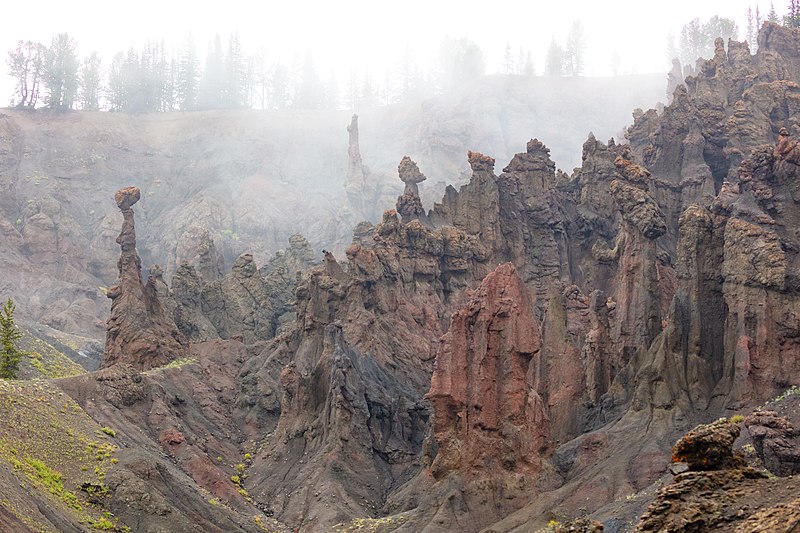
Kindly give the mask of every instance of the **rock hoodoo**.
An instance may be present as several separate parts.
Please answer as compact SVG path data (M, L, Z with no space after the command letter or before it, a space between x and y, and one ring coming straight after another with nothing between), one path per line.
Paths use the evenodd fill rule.
M416 163L407 156L404 156L398 167L398 171L400 179L405 185L404 194L398 197L396 207L397 212L401 217L402 221L405 222L422 217L425 213L420 198L418 184L427 178L420 172Z
M115 200L123 216L122 229L116 241L121 246L121 255L118 262L119 282L108 289L107 296L112 299L111 313L107 323L107 331L105 351L101 365L106 367L116 363L125 363L142 370L162 365L187 354L185 339L166 312L159 298L155 279L151 275L144 285L142 281L141 260L136 249L136 239L133 206L140 198L140 190L135 187L128 187L119 190L115 195Z

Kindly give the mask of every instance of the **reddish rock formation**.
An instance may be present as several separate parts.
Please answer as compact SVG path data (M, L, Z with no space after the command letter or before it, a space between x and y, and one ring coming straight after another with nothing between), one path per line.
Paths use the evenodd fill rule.
M136 250L136 239L132 206L141 198L139 188L129 187L119 190L115 195L115 200L123 215L123 225L117 241L121 248L121 255L118 263L119 273L119 282L108 289L107 296L112 299L111 314L108 320L105 352L102 361L102 366L107 367L116 363L126 363L143 370L162 365L186 355L185 339L165 311L159 299L154 278L150 277L146 284L142 283L140 258Z
M638 112L625 145L587 138L581 168L570 176L557 171L545 145L534 139L496 176L493 159L470 151L471 181L458 190L451 186L425 219L414 220L390 210L376 227L361 226L344 260L329 253L297 283L297 319L267 343L212 345L241 363L241 375L220 384L218 397L195 381L206 407L238 398L234 412L211 409L215 426L236 438L260 443L246 487L257 503L298 529L319 530L356 516L403 513L409 530L476 530L502 518L495 531L525 531L543 525L548 514L609 513L608 505L655 492L654 481L667 479L668 452L679 431L727 412L759 403L798 381L800 213L796 208L798 149L791 134L797 101L799 31L767 25L763 49L753 59L742 45L717 43L714 59L700 63L663 112ZM736 429L726 421L704 428L684 439L674 452L693 466L662 491L640 529L668 531L738 527L753 511L747 500L759 491L771 491L763 505L775 509L796 495L796 480L775 482L751 469L739 469L731 448ZM252 341L265 339L254 333L267 322L259 312L264 286L250 257L242 256L225 289L218 279L213 327ZM225 494L209 460L189 455L222 446L221 436L204 443L206 422L198 416L179 429L171 402L159 397L148 413L154 436L173 426L186 438L173 448L177 462ZM761 447L778 457L779 440L766 431ZM251 323L250 335L231 328ZM121 406L141 397L125 393ZM237 294L228 311L227 293ZM242 428L231 428L230 413Z
M439 450L430 469L440 478L451 471L459 471L468 476L479 476L504 470L532 475L539 470L543 452L548 448L549 422L542 400L534 387L538 370L533 362L541 344L541 337L526 288L517 275L513 264L505 263L487 276L465 305L453 315L449 330L443 337L438 352L430 390L425 397L431 401L434 413L433 432Z
M734 456L732 448L734 442L739 435L741 429L739 425L725 419L721 419L713 423L698 426L677 441L673 449L672 462L686 462L690 470L702 471L707 470L715 470L732 467L740 464Z

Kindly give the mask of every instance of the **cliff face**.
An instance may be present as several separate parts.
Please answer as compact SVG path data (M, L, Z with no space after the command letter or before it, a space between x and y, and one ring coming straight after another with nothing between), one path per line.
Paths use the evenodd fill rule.
M124 329L125 321L159 309L145 298L165 293L163 317L173 313L181 330L198 343L190 354L198 360L185 373L140 381L121 364L103 370L104 400L125 414L127 432L141 426L198 485L248 510L251 503L265 514L304 531L318 531L359 516L404 531L528 531L555 518L592 514L619 530L619 504L653 492L657 480L672 481L667 468L675 438L693 426L733 410L747 411L800 382L798 288L800 148L793 135L800 31L768 24L761 30L759 54L750 57L744 44L718 45L715 56L677 87L669 107L638 114L624 144L587 137L580 167L570 175L557 171L548 148L535 138L496 175L494 158L474 151L466 154L471 178L462 188L447 187L441 200L425 212L421 167L405 157L397 168L406 190L377 225L359 224L343 258L324 250L322 262L298 277L291 276L314 259L299 239L259 273L251 256L240 256L229 274L220 275L209 246L174 276L172 286L134 284L129 311L115 301L109 332ZM732 472L686 472L663 490L639 530L680 529L671 497L695 506L694 491L725 491L752 480L754 489L724 500L736 511L737 526L760 518L743 504L750 493L782 486L744 468L731 449L739 429L726 422L691 435L675 452L694 468L713 463ZM760 411L744 420L761 461L781 473L796 472L796 422ZM140 264L134 250L131 203L124 194L121 279L136 282ZM113 410L72 382L63 385L99 418ZM226 463L247 452L236 487L226 484ZM769 501L774 516L797 506ZM351 152L353 176L358 174L360 152Z
M541 469L541 460L549 445L550 429L542 399L535 388L538 371L535 359L541 349L541 336L526 288L511 263L505 263L487 276L461 309L454 313L448 330L441 340L429 391L425 398L431 401L434 417L432 426L438 450L430 469L439 479L452 471L461 471L470 476L493 470L525 471L531 477Z
M523 507L511 521L544 512L544 503L525 507L532 494L549 495L545 500L564 512L586 501L590 511L650 484L663 474L674 429L731 408L741 409L773 396L797 380L794 311L794 259L793 156L797 151L789 135L778 135L788 84L779 77L794 73L781 61L775 32L795 35L789 29L767 26L762 34L771 35L758 55L750 57L737 42L722 48L689 79L662 114L643 112L629 132L630 145L603 144L591 136L584 145L583 165L571 176L556 172L546 147L535 139L497 176L492 157L468 153L472 180L458 191L451 187L427 215L409 207L418 201L413 186L398 201L404 221L389 216L375 231L374 245L354 244L345 266L331 265L304 297L315 304L298 309L306 329L296 346L311 346L314 328L340 320L351 351L384 361L405 328L385 332L365 346L360 331L387 310L373 295L398 294L401 301L428 302L441 327L421 326L419 346L439 345L430 388L431 432L423 445L413 481L396 490L387 487L386 511L417 510L416 527L434 532L450 519L480 527L500 518L479 502L502 498L501 513ZM480 254L469 257L429 248L430 236L447 231L480 244ZM329 383L334 370L314 365L314 385L300 380L291 365L284 375L285 399ZM448 260L450 273L432 267L432 277L409 276L403 262L444 265L427 254ZM762 129L746 131L736 125L750 98L769 108L757 120L751 107L747 120ZM373 254L382 262L370 284L354 292L352 281L373 264ZM304 400L302 414L286 404L287 423L319 410ZM466 287L479 287L475 296L460 296ZM445 505L459 486L456 508ZM353 395L371 397L369 384L365 386ZM382 265L397 264L390 276ZM448 327L441 320L455 310ZM464 273L451 278L457 263ZM347 422L337 418L337 433ZM399 368L387 373L399 380ZM494 272L495 264L512 263ZM431 500L415 504L424 494Z
M505 140L523 138L535 126L564 157L579 158L573 147L581 139L572 135L572 111L591 127L613 132L630 120L630 108L652 105L664 92L659 76L638 76L631 89L623 79L584 81L554 90L550 84L568 81L517 77L490 77L460 90L457 95L362 111L360 127L360 165L348 164L348 113L238 110L138 115L86 112L64 114L3 109L0 124L0 292L12 296L29 319L65 332L98 339L104 335L108 306L102 291L117 280L115 242L120 222L115 206L96 201L131 183L145 191L138 205L139 251L145 266L161 264L167 284L183 261L192 264L204 253L210 236L222 261L217 272L227 272L239 256L248 252L262 266L300 230L317 254L323 247L341 254L350 243L351 229L365 218L375 225L403 188L393 171L404 152L422 164L431 185L419 191L424 198L440 197L445 181L463 183L462 170L469 170L462 154L469 148L504 157L514 149ZM546 107L571 100L572 104L549 119ZM472 104L484 107L479 115L471 111ZM600 98L605 105L585 105ZM205 281L209 272L197 272Z

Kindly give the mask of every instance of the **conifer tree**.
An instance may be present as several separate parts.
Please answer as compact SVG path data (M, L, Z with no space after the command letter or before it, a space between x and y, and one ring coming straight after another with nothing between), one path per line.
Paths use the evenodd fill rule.
M0 378L5 379L16 379L18 372L19 363L23 353L17 348L16 343L22 336L15 324L14 317L15 305L10 297L0 312Z
M67 33L62 33L53 38L52 43L45 56L44 81L47 91L46 102L51 108L60 109L71 109L78 96L78 69L79 63L76 53L77 44Z
M99 99L101 76L100 66L101 60L97 52L93 52L84 59L80 74L80 94L81 108L85 110L99 110Z

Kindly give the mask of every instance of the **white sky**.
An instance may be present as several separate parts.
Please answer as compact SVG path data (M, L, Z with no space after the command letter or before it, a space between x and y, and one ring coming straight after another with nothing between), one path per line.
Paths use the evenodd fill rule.
M436 53L443 36L468 37L480 45L486 55L489 73L499 71L507 42L515 53L521 46L531 50L539 74L543 70L545 52L552 38L563 44L574 19L580 18L586 31L589 49L587 75L609 75L609 58L615 48L621 58L621 73L664 71L667 33L671 31L677 36L683 24L696 16L704 20L715 14L737 21L740 39L744 40L746 7L757 5L751 0L661 0L572 1L450 0L288 0L284 2L229 0L222 2L176 0L100 1L39 0L33 5L27 2L4 2L0 48L4 57L20 38L49 42L53 35L66 31L77 40L81 56L98 49L107 67L113 54L133 46L138 49L149 39L165 38L168 45L180 46L190 32L195 38L198 52L204 57L209 40L217 31L224 38L237 29L248 53L263 45L271 56L290 64L293 54L312 50L319 75L324 79L333 67L342 80L350 70L372 69L379 83L383 66L395 64L408 42L414 50L423 69ZM7 102L13 86L8 76L0 76L0 105ZM785 12L784 1L775 5L779 16ZM759 4L765 17L770 3Z

